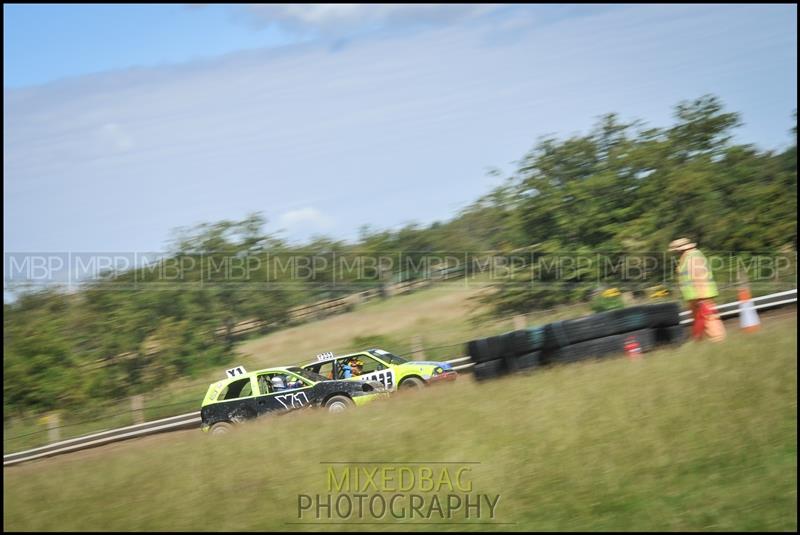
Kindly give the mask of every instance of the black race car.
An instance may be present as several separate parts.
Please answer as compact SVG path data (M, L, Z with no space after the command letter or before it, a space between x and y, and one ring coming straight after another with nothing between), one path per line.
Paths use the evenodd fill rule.
M389 395L381 383L373 382L358 382L339 380L331 381L313 372L297 367L270 368L248 373L240 366L227 371L228 378L211 384L201 406L202 430L217 434L223 434L230 430L233 424L270 413L278 413L311 407L324 407L330 412L340 412L356 405L361 405Z

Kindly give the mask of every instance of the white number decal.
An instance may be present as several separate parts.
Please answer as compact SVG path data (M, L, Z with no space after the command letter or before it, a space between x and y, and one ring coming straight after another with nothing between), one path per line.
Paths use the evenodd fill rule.
M309 401L305 393L306 392L299 392L297 393L292 393L279 396L276 396L276 398L286 409L303 407L309 403Z
M394 390L394 373L390 370L385 370L359 376L362 381L377 381L382 383L387 390Z

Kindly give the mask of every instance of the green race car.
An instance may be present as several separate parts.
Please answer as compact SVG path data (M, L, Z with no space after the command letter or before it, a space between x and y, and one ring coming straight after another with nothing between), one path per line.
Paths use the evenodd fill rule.
M302 368L313 372L331 380L343 380L376 381L382 383L387 390L393 391L399 389L415 388L428 384L454 380L458 375L449 363L430 361L409 361L384 350L374 348L351 354L336 356L331 353L318 355L316 361L303 365Z

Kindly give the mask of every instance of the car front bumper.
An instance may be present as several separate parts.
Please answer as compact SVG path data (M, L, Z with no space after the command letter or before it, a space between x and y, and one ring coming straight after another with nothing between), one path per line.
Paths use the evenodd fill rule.
M431 384L435 384L452 381L456 379L458 375L457 371L449 370L437 375L431 376L428 382Z

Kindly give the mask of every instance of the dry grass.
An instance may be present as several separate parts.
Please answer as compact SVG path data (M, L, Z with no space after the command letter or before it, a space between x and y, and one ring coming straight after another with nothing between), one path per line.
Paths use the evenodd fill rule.
M507 530L797 530L797 360L796 315L767 322L761 332L749 336L733 331L725 344L690 344L649 354L639 363L620 358L554 368L479 385L466 376L455 383L363 407L335 418L320 412L262 419L216 441L196 431L148 438L101 449L4 469L4 528L11 530L366 530L370 529ZM475 492L501 495L495 520L504 525L418 525L407 522L362 526L320 524L296 526L298 494L326 493L326 467L320 461L477 461L471 477Z
M477 294L478 290L456 287L449 287L445 289L432 289L413 294L395 297L387 301L369 303L352 312L330 317L322 320L278 331L264 337L243 343L239 350L247 362L260 367L312 359L315 355L324 351L344 352L349 350L362 349L353 347L353 340L358 337L371 336L386 336L399 341L403 347L390 349L399 353L409 349L412 336L422 336L427 345L462 342L469 331L467 316L475 305L469 299ZM457 354L463 348L454 348Z
M257 367L304 362L325 351L341 352L365 349L354 345L353 340L358 337L380 336L394 341L395 345L385 348L401 355L412 349L412 338L419 337L424 348L441 348L427 350L424 356L428 358L447 359L464 356L464 342L478 337L496 334L515 329L514 318L489 319L485 314L487 310L479 305L476 298L487 289L481 285L471 285L456 282L443 284L412 294L399 296L383 301L374 301L364 305L351 312L275 332L266 336L245 342L238 348L244 364ZM532 325L581 315L588 312L588 306L578 305L551 311L532 313L527 316L527 324ZM480 316L480 321L472 321Z

